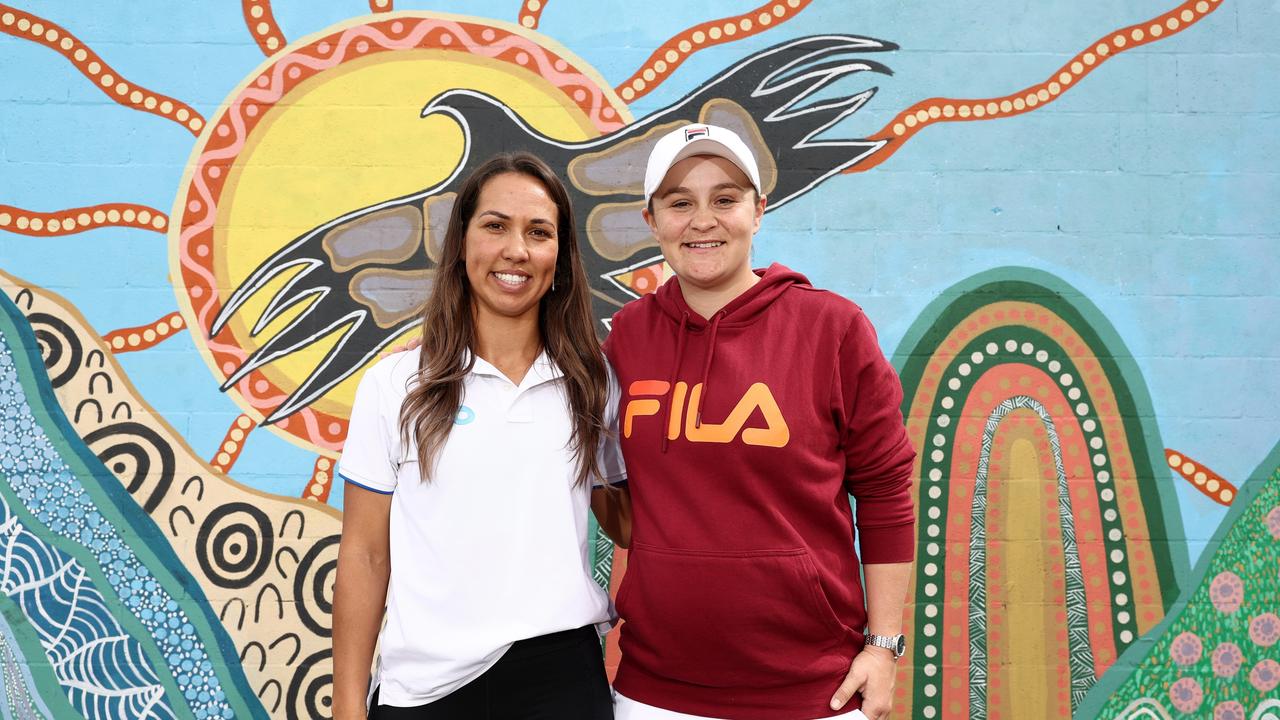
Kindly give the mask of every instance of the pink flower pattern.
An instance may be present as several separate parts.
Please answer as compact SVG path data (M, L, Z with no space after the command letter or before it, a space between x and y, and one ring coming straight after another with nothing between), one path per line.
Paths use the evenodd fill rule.
M1232 700L1220 703L1215 707L1213 716L1214 720L1245 720L1245 711L1243 706L1237 701Z
M1176 681L1169 689L1169 696L1174 707L1183 713L1191 713L1196 711L1200 706L1203 700L1203 692L1200 685L1194 678L1184 677Z
M1255 665L1250 673L1250 683L1259 691L1265 693L1274 689L1280 682L1280 663L1270 659L1260 661Z
M1183 632L1174 639L1170 646L1170 655L1172 660L1180 666L1191 666L1200 660L1203 649L1202 640L1193 632Z
M1274 613L1269 612L1256 616L1249 624L1249 638L1256 644L1262 647L1269 647L1280 640L1280 618Z
M1244 599L1244 591L1243 584L1239 576L1230 571L1224 571L1213 579L1210 586L1210 598L1215 608L1220 612L1227 614L1232 613L1239 609Z
M1243 662L1243 655L1239 647L1234 643L1227 642L1219 645L1212 651L1211 658L1213 670L1216 676L1223 678L1232 677L1240 670Z

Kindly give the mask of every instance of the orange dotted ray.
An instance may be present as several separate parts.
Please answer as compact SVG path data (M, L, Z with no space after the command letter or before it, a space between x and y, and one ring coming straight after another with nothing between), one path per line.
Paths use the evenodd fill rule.
M48 212L31 211L0 203L0 230L32 236L47 237L72 234L108 226L130 227L164 233L168 228L168 218L166 214L148 206L123 203L113 203Z
M882 151L847 169L845 173L863 172L880 164L904 145L906 140L925 127L935 123L992 119L1022 114L1052 102L1108 59L1128 50L1174 35L1195 24L1220 6L1223 0L1188 0L1172 10L1148 21L1122 28L1101 38L1060 67L1056 73L1043 82L1006 96L984 99L931 98L919 102L903 111L869 139L889 141L890 145Z
M204 118L187 104L128 82L103 61L98 55L73 35L60 26L40 17L0 3L0 30L12 36L37 42L54 50L68 59L105 94L119 104L175 121L198 137L205 124Z
M116 354L147 349L156 345L186 327L185 321L179 312L173 312L151 323L136 327L124 328L107 333L102 338Z
M1238 488L1220 475L1184 454L1171 449L1165 449L1165 458L1170 468L1210 499L1224 506L1230 506L1238 494Z
M269 57L277 50L285 46L287 42L274 17L270 0L242 0L242 10L246 25L258 46L264 54Z
M523 0L519 13L518 22L521 26L530 29L537 29L541 15L544 10L548 0Z
M311 478L302 494L303 499L324 503L327 502L333 485L333 461L325 456L320 456L316 461Z
M807 6L811 0L771 0L763 5L740 15L707 22L693 27L673 37L660 46L632 76L614 89L625 100L629 102L639 98L656 88L691 55L701 49L747 37L763 32L775 24L785 22ZM534 5L537 0L527 0L528 5Z
M382 13L391 12L393 9L393 5L392 0L369 0L369 5L372 12L377 13Z
M241 414L231 425L211 463L219 471L225 473L229 471L235 463L243 448L245 439L257 424L249 415Z

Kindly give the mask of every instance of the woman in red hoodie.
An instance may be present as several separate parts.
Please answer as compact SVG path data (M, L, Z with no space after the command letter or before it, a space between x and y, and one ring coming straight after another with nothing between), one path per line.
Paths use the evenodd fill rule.
M632 526L628 572L618 596L622 658L615 684L618 720L702 717L741 720L798 720L825 717L886 717L891 708L895 660L904 650L901 621L914 545L914 514L910 491L914 455L901 418L902 385L880 350L871 324L856 304L810 285L802 275L779 265L752 271L749 252L767 201L755 160L741 139L723 127L692 125L676 129L654 145L645 176L645 217L675 275L655 293L628 305L615 316L605 350L623 386L621 443L628 468ZM866 582L860 582L855 526ZM856 499L856 525L847 495Z

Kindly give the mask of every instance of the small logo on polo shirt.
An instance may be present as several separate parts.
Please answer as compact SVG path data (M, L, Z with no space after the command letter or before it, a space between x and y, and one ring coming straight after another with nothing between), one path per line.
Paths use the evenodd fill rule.
M706 136L710 133L707 128L702 126L687 128L684 133L686 142L690 142L698 138Z
M464 405L460 407L454 422L455 425L466 425L474 421L476 417L476 413L470 408Z

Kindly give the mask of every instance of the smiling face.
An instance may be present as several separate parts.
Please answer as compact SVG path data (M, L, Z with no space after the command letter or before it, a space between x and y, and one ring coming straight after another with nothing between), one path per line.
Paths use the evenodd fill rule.
M535 178L519 173L503 173L490 178L480 190L475 211L466 228L464 242L464 261L477 319L502 317L511 318L536 318L540 300L552 285L558 256L558 208L545 187Z
M700 155L687 158L673 165L652 197L652 210L644 210L643 215L658 241L663 254L684 287L712 293L726 292L735 294L751 286L757 280L750 267L751 238L759 228L766 200L757 195L745 173L732 162L721 157Z

